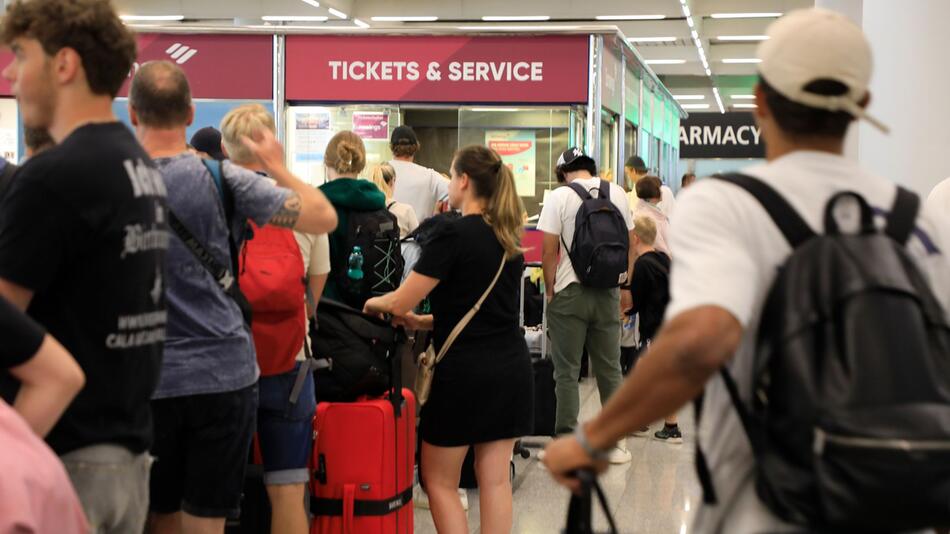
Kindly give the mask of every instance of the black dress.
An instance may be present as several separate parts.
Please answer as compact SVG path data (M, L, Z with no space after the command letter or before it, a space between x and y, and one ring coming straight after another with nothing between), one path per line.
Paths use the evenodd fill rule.
M523 256L518 256L507 263L495 287L480 309L437 366L429 399L421 412L420 435L428 443L442 447L462 446L530 435L533 430L533 378L528 350L519 328L519 288L524 266ZM430 295L434 324L435 349L439 349L460 319L469 311L491 282L496 273L504 251L490 227L478 214L443 223L435 236L424 248L414 271L441 280Z

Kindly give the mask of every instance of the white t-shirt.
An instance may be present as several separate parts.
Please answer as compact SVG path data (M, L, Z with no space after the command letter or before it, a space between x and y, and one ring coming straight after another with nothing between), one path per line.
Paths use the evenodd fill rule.
M389 161L396 173L396 182L393 194L393 200L412 206L418 220L422 221L432 216L437 202L447 197L448 193L448 181L436 171L408 161L393 160Z
M632 206L632 217L635 221L636 217L642 216L651 218L654 222L656 227L656 237L653 245L656 250L663 253L672 258L672 254L669 245L669 231L670 227L669 218L662 212L661 208L639 198L637 203Z
M305 272L309 284L309 277L328 274L331 270L328 234L314 235L295 231L294 235L302 254ZM296 361L304 361L306 358L306 353L303 346L296 357ZM305 338L304 343L309 343L309 334ZM314 295L314 298L318 301L321 295ZM309 320L306 328L309 333Z
M419 222L415 211L411 205L392 200L387 201L387 208L392 214L396 216L400 231L400 238L404 238L419 226Z
M745 328L741 343L729 366L744 397L749 400L755 338L764 301L777 272L792 250L765 210L751 195L734 185L715 180L703 180L682 193L677 217L672 220L671 245L676 252L671 269L671 301L667 311L667 320L699 306L712 305L728 310ZM792 530L768 511L755 494L752 452L722 380L717 376L707 384L701 427L698 438L704 450L720 502L715 506L699 506L693 524L696 532L738 534ZM822 230L826 202L836 193L847 189L861 194L873 208L890 211L896 196L895 184L862 170L855 162L825 152L798 151L767 164L750 168L745 173L762 179L778 191L816 232ZM950 249L950 216L925 208L917 221L917 231L907 247L931 283L945 311L950 300L950 262L942 252ZM876 221L883 226L883 216Z
M536 228L544 233L559 235L561 240L561 251L556 274L554 292L559 292L573 283L579 283L567 252L573 244L576 215L582 204L582 198L571 187L563 186L552 190L542 209ZM633 230L633 225L625 191L618 184L610 183L610 199L622 214L628 230ZM593 197L598 197L601 179L597 177L586 179L578 179L573 182L587 189Z
M660 189L661 195L660 201L657 205L666 217L671 219L676 203L675 197L672 190L666 185L661 185ZM635 190L633 190L627 193L628 203L630 206L634 206L638 203L639 199Z

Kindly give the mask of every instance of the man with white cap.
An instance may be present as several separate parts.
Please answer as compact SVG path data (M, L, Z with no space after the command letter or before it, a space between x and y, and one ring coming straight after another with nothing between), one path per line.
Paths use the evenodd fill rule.
M678 217L672 222L671 245L677 252L672 264L671 297L665 325L651 347L651 356L643 360L601 412L570 437L551 443L543 460L555 478L571 488L577 483L567 475L578 468L602 465L597 461L619 437L644 426L687 404L705 391L699 440L718 501L695 507L694 531L736 534L810 531L808 525L792 525L782 520L767 507L756 492L756 465L751 448L727 391L727 384L716 374L725 366L740 385L751 382L758 330L769 289L792 250L766 209L747 191L723 180L705 180L689 188L678 201ZM894 205L898 190L893 183L870 173L842 156L845 134L853 119L864 119L886 132L886 128L864 111L870 101L871 50L861 30L839 14L820 9L793 11L772 25L757 54L760 59L755 115L766 143L767 163L744 172L769 186L797 212L814 233L824 233L824 210L831 197L845 190L859 193L883 220ZM950 297L950 263L942 251L950 250L950 230L938 214L925 209L916 217L906 250L925 277L946 314ZM739 388L739 396L748 404L752 394Z

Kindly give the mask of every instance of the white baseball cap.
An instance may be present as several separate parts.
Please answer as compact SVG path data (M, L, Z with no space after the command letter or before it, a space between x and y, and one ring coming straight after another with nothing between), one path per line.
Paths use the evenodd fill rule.
M888 127L865 112L859 103L867 96L872 70L871 48L862 30L843 15L826 9L812 8L792 11L770 25L767 31L768 39L759 46L757 56L761 61L758 74L776 91L790 100L811 107L831 111L845 111L856 118L864 119L885 133L889 131ZM846 86L849 90L841 95L823 95L804 90L809 83L823 79L834 80Z

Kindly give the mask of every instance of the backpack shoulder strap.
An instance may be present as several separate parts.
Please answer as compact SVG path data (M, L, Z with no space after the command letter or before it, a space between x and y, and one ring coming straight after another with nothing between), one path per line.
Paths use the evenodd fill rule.
M813 231L792 206L777 192L763 181L750 176L737 173L713 176L714 178L731 183L745 190L759 202L770 216L793 249L816 235Z
M902 187L898 186L896 200L887 218L885 233L890 237L902 245L906 244L915 227L915 223L920 207L920 198L914 193Z
M599 186L599 198L604 199L610 201L610 183L605 180L601 180Z
M566 185L574 191L584 200L588 200L592 198L589 191L579 184L573 183L573 182Z
M234 203L233 194L227 182L224 178L223 167L223 161L201 158L202 162L212 177L212 178L221 200L226 220L232 272L236 275L239 273L239 251L232 232L234 213Z

